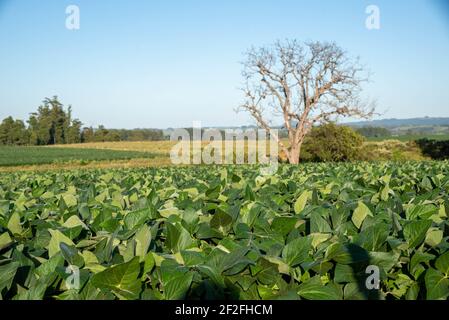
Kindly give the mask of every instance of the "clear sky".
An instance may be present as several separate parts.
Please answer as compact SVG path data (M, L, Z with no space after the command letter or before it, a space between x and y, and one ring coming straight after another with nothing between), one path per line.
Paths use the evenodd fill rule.
M385 112L383 118L392 117L449 116L449 8L443 0L338 0L208 0L120 0L0 0L0 119L9 115L23 119L40 104L44 97L58 95L63 103L73 105L74 115L88 125L103 125L113 128L155 127L159 128L189 126L195 121L200 121L206 126L225 126L251 124L249 117L243 113L237 114L233 110L243 99L238 89L242 82L240 61L248 47L269 44L277 39L294 38L301 40L332 40L354 55L358 55L373 73L372 82L364 88L367 96L378 99L378 111ZM365 27L366 7L372 3L380 8L380 30L369 30ZM80 30L66 30L66 7L72 3L80 7Z

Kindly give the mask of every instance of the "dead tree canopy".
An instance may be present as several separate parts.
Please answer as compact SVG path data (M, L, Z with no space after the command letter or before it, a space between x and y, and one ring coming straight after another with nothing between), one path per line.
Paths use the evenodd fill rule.
M374 103L362 103L360 97L362 83L368 80L368 75L358 58L352 59L347 53L334 43L310 42L303 43L294 41L277 42L270 47L254 48L247 52L243 73L245 81L244 92L245 100L240 109L246 110L256 121L259 126L270 132L278 142L282 151L286 154L290 163L295 164L299 163L301 147L305 137L314 125L337 120L338 117L349 117L370 118L374 113ZM272 130L270 119L266 111L270 111L283 119L283 124L288 132L289 145L284 144Z

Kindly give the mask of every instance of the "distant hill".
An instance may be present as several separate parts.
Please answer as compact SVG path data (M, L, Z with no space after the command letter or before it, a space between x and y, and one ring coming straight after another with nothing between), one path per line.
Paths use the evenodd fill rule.
M368 121L364 121L345 123L345 125L353 127L379 127L390 128L405 127L409 126L413 127L430 126L449 126L449 117L420 117L422 118L399 119L394 118L388 119L384 119Z
M449 134L449 117L419 117L421 118L398 119L397 118L383 119L368 121L346 122L340 124L352 127L355 129L360 128L367 128L371 127L376 128L382 128L387 129L390 133L395 135L399 134L442 134L440 133ZM255 129L258 127L250 124L245 126L236 126L202 127L203 130L212 129L224 130L229 129L235 129L248 130ZM286 132L284 125L276 125L271 128L280 130L281 134ZM169 128L164 130L164 136L169 136L175 128ZM292 127L297 124L292 120Z

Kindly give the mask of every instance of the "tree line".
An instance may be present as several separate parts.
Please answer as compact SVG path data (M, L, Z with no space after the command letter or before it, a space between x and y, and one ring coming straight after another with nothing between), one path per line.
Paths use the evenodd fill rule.
M368 127L364 127L356 128L355 131L367 138L382 138L391 137L392 135L391 131L386 128L381 127L377 127L369 126Z
M122 129L108 129L101 125L97 128L89 127L83 127L83 123L78 119L72 117L72 108L69 104L67 108L59 101L57 96L50 98L45 98L42 104L38 107L37 111L30 114L29 119L25 121L14 118L10 116L4 119L0 125L0 145L45 145L96 142L118 141L164 140L164 135L162 130L154 129L134 129L130 130Z

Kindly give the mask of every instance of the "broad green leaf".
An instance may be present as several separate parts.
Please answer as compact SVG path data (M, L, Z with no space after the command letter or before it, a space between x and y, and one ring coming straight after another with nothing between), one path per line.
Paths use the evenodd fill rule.
M83 221L76 215L72 215L64 222L63 226L70 229L70 228L74 228L80 226L86 229L87 229L87 227Z
M100 265L99 260L95 254L87 250L82 251L82 256L85 264L84 268L87 269L93 273L97 273L102 271L106 269L104 266Z
M0 293L5 288L9 289L12 283L14 277L18 268L21 265L17 262L10 262L10 263L3 265L0 266Z
M7 228L11 231L12 234L18 234L18 235L22 234L23 230L22 226L21 225L20 216L18 212L14 212L11 216L8 222Z
M410 264L410 270L414 275L416 267L421 263L427 263L435 258L435 255L425 252L423 252L419 250L417 250L413 256L412 256Z
M367 251L360 247L356 245L352 244L344 245L337 242L332 244L326 249L325 258L328 260L333 260L338 263L345 264L351 264L360 262L369 261L369 255Z
M427 292L426 298L429 300L441 300L446 299L449 295L449 279L445 277L445 275L439 271L432 268L427 270L425 277L425 281Z
M67 207L73 207L77 205L77 199L75 195L67 193L62 196Z
M419 218L422 219L426 219L430 218L433 214L438 212L439 209L433 205L412 205L406 209L406 218L409 220L415 220Z
M150 245L151 241L151 231L149 227L145 224L139 230L136 234L135 236L136 246L136 256L140 256L140 261L141 263L144 259L146 255Z
M317 248L317 246L331 238L332 235L331 234L323 233L311 233L310 236L312 239L312 240L311 244L313 248Z
M49 257L53 257L56 253L60 252L60 244L63 243L70 246L74 246L74 244L71 239L66 236L58 230L54 230L50 229L47 231L49 231L51 235L51 239L48 246L48 251Z
M141 282L139 278L140 270L139 257L136 257L128 262L116 265L108 268L103 271L92 276L91 284L100 289L110 289L119 299L137 299L141 291Z
M71 246L61 241L60 246L61 254L62 254L64 258L69 264L74 266L81 267L84 265L84 260L82 256L79 253L75 246Z
M9 232L6 232L0 235L0 250L2 250L7 247L13 243L13 241L8 233Z
M173 215L178 215L180 214L180 210L179 209L175 207L171 207L171 208L162 209L158 211L161 216L165 218L168 218Z
M176 253L177 252L187 249L195 245L195 241L188 232L188 231L183 228L181 224L178 223L175 225L167 222L166 225L167 234L166 236L167 238L165 243L166 247Z
M162 282L164 289L164 295L165 299L170 300L179 300L184 299L190 287L193 277L193 273L186 268L177 264L174 260L164 260L161 265Z
M387 201L389 198L389 194L391 190L389 186L388 187L388 183L383 189L382 187L381 194L381 198L383 201Z
M349 265L346 265L337 263L335 269L335 274L334 281L337 283L346 283L355 282L358 280L357 279L354 273L354 269Z
M310 232L313 233L332 233L332 230L329 224L322 216L322 211L317 211L319 212L315 212L311 213L310 218Z
M144 282L147 273L149 273L153 268L155 264L155 260L153 255L150 253L148 253L144 258L144 265L142 279Z
M312 242L310 238L302 237L293 240L287 244L284 248L282 252L282 257L289 266L294 267L305 261L309 255L309 251L311 248L311 244Z
M46 261L41 264L35 269L35 273L40 277L43 277L48 276L54 274L57 268L58 267L63 266L64 262L64 258L61 254L57 254L52 257Z
M181 253L184 263L187 266L193 266L204 263L205 258L203 253L201 252L197 252L193 250L182 250Z
M145 209L141 209L136 211L130 212L125 216L124 221L125 225L127 229L132 230L137 227L138 227L144 223L145 221L151 217L151 214L150 209L146 208Z
M294 217L275 217L272 222L271 225L271 229L279 233L284 236L285 236L291 231L295 228L295 224L297 223L298 219Z
M299 286L298 294L302 297L309 300L341 300L342 298L338 292L336 288L331 285L326 286L322 284L319 277L314 277Z
M352 221L359 230L363 222L367 216L372 216L372 214L370 210L364 203L360 201L358 204L358 206L354 211L352 215Z
M359 283L355 282L350 282L345 285L344 290L344 300L366 300L368 299L367 294L366 292L361 290L361 287Z
M355 236L353 242L357 245L363 248L368 251L382 251L382 246L384 246L387 239L390 233L390 226L384 223L377 223L375 224L363 229L362 231Z
M417 300L419 293L420 289L420 285L416 282L414 282L410 287L407 292L406 295L406 300Z
M30 287L30 289L20 293L16 296L15 295L14 299L21 300L42 300L44 297L45 293L47 289L55 279L57 275L53 274L50 274L45 276L41 277L33 283Z
M255 265L250 267L252 278L257 277L258 281L265 285L272 285L277 282L277 280L280 276L278 265L275 263L273 263L264 258L258 260L257 265ZM289 268L286 264L286 272L289 273Z
M440 256L438 258L435 263L435 265L437 269L448 277L449 277L449 251L447 251L447 252Z
M308 200L311 195L311 191L304 191L297 199L294 204L294 212L297 214L301 213L304 209Z
M167 300L180 300L184 299L191 284L193 279L193 273L188 273L186 274L177 276L171 279L164 286L164 295Z
M220 229L218 228L223 227L227 226L232 223L232 216L225 212L221 210L218 211L218 212L214 214L210 222L210 226L213 228Z
M290 273L290 268L288 264L287 264L281 259L277 257L265 256L264 258L271 263L277 265L278 271L279 273L289 275Z
M369 254L370 260L369 260L371 265L375 265L381 268L386 272L389 272L395 265L399 263L400 253L391 251L389 252L370 252Z
M443 238L443 231L435 228L434 229L430 228L432 229L429 229L426 235L425 242L427 244L430 246L434 247L440 244Z
M232 251L226 255L223 259L221 270L223 272L227 275L231 275L236 274L240 272L249 265L254 263L246 257L247 252L249 251L249 247L244 247Z
M416 221L412 221L408 223L404 226L404 236L407 242L411 248L413 248L421 244L424 240L426 236L426 234L428 230L432 224L432 220L418 220Z
M8 200L0 200L0 216L5 216L9 210L10 204Z

